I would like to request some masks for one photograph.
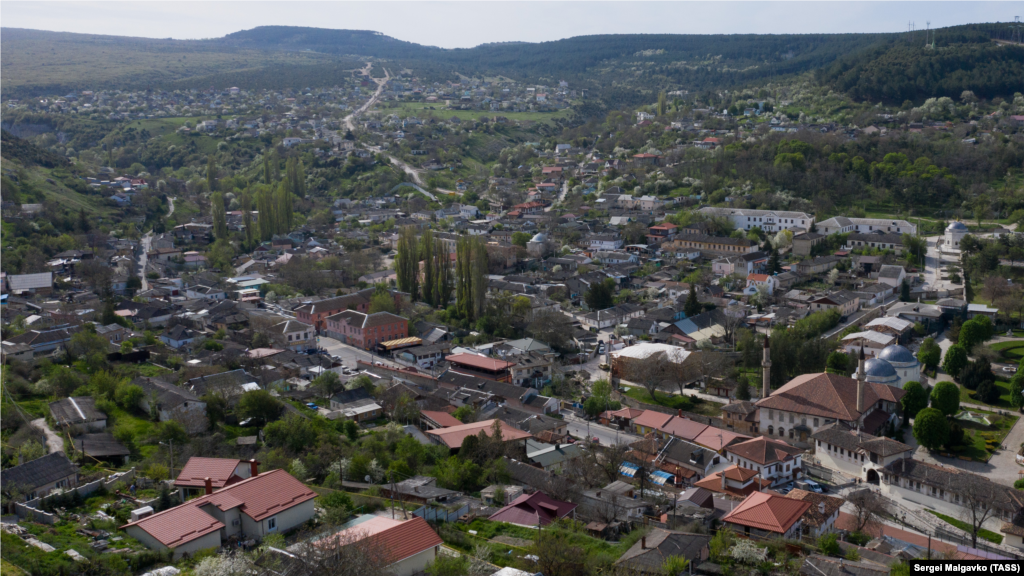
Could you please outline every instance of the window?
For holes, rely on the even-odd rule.
[[[769,410],[769,418],[770,420],[774,420],[775,416],[774,415],[774,410]]]
[[[790,413],[789,416],[789,423],[792,424],[794,423],[794,414]]]
[[[780,427],[778,432],[780,437],[784,437],[785,436],[785,432],[784,428]]]
[[[276,520],[276,516],[271,518],[267,521],[267,526],[269,531],[276,531],[277,527]]]
[[[814,418],[813,421],[813,425],[816,429],[819,425],[819,420],[818,418]]]
[[[774,433],[774,427],[770,425],[768,427],[768,434],[770,435]]]
[[[790,429],[789,432],[789,437],[790,439],[794,439],[794,429]]]

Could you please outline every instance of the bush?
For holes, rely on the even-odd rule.
[[[123,383],[118,385],[115,394],[115,400],[121,407],[130,412],[137,411],[140,407],[141,402],[146,395],[140,386]]]
[[[1024,478],[1023,478],[1016,480],[1013,485],[1015,489],[1022,490],[1024,490]]]
[[[833,533],[828,533],[819,537],[817,543],[818,548],[821,553],[827,556],[835,556],[839,554],[840,550],[837,534]]]

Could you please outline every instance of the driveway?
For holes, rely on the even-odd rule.
[[[321,335],[317,338],[318,346],[332,356],[339,357],[346,367],[353,368],[357,368],[357,360],[374,363],[381,362],[385,365],[396,368],[401,367],[381,357],[356,347],[340,342],[339,340]]]
[[[44,417],[35,420],[31,421],[31,425],[43,431],[45,435],[47,448],[49,453],[58,452],[62,452],[64,448],[64,442],[63,438],[50,429]]]

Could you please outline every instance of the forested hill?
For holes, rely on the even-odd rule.
[[[27,140],[15,136],[4,130],[0,130],[0,154],[3,158],[20,160],[25,166],[38,165],[50,168],[69,165],[69,160],[50,151],[39,147]]]
[[[926,44],[924,32],[918,32],[913,38],[906,34],[894,37],[868,49],[842,58],[817,73],[818,81],[848,94],[855,99],[898,104],[907,100],[914,101],[935,97],[959,98],[966,89],[983,98],[1008,97],[1024,89],[1024,47],[993,42],[1005,34],[1005,26],[987,24],[954,27],[935,31],[933,42]]]
[[[605,87],[619,82],[643,89],[681,88],[695,90],[719,88],[772,76],[804,72],[829,64],[842,55],[861,50],[892,37],[884,34],[734,35],[711,35],[637,34],[581,36],[551,42],[531,43],[520,42],[487,44],[468,49],[441,49],[400,41],[375,32],[268,26],[231,34],[218,41],[233,48],[308,51],[324,54],[349,54],[397,60],[415,69],[446,68],[464,74],[504,75],[525,80],[564,79],[577,84],[598,80]]]

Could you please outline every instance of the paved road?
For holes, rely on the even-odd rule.
[[[46,443],[49,453],[62,452],[64,448],[64,442],[63,438],[50,429],[44,417],[31,421],[31,425],[43,431],[46,437]]]
[[[639,437],[628,432],[616,430],[617,429],[581,419],[571,413],[564,413],[568,431],[571,436],[581,439],[597,437],[600,444],[607,446],[632,443],[640,439]]]

